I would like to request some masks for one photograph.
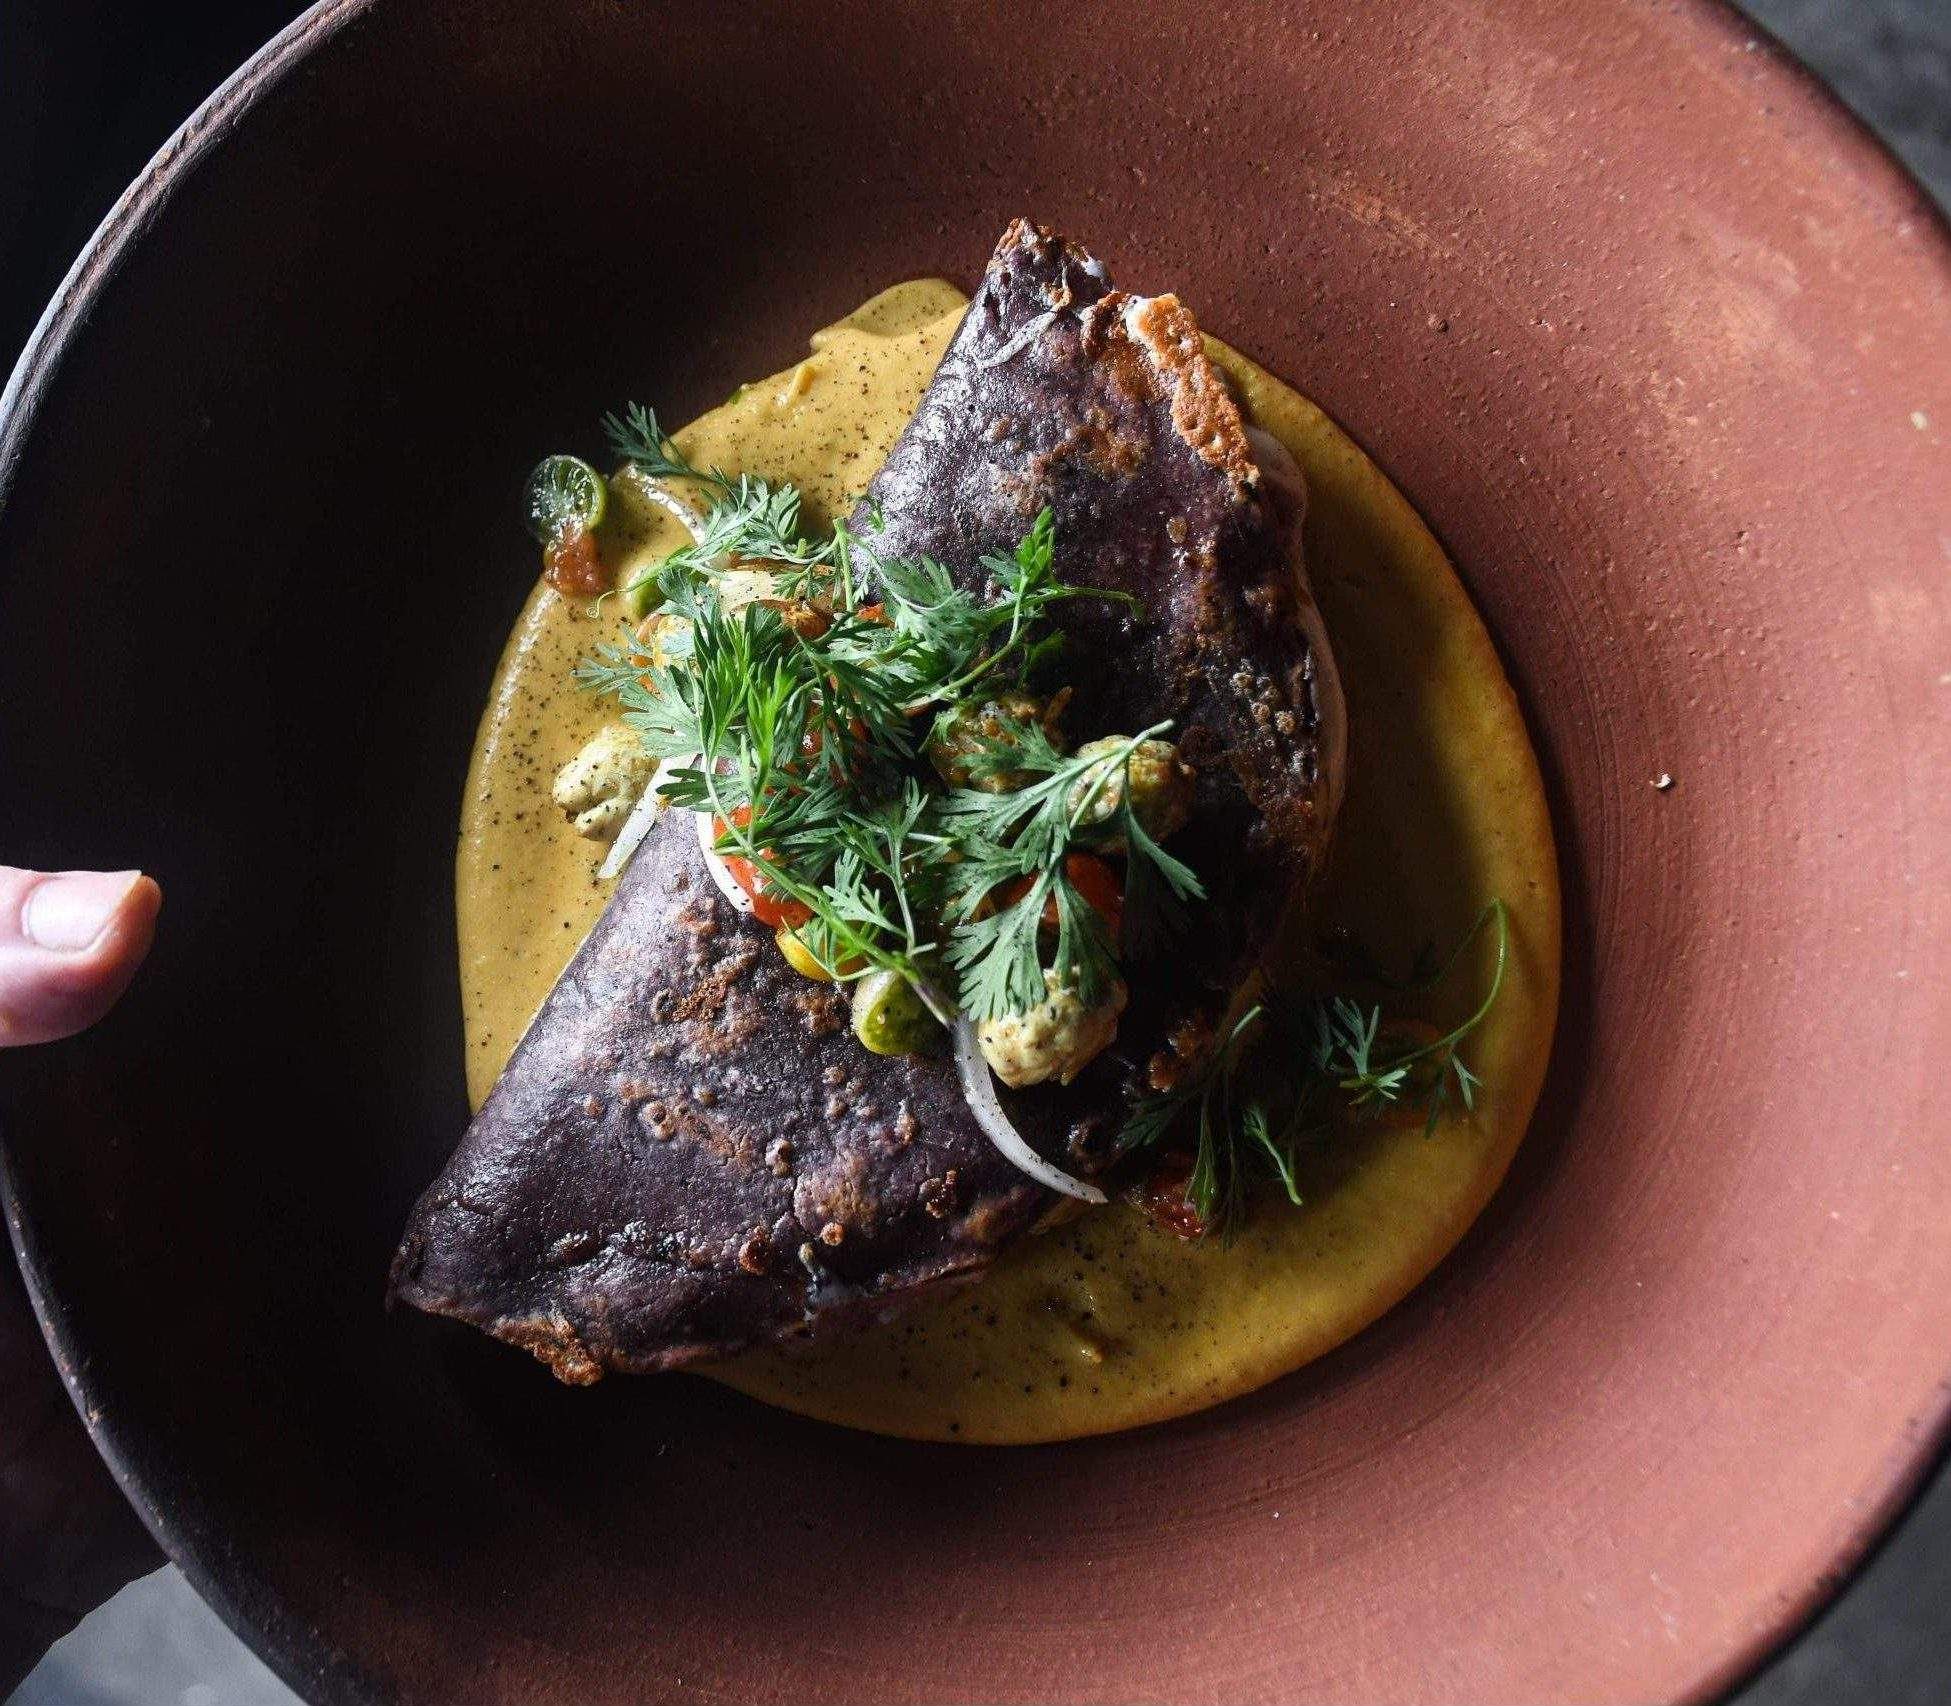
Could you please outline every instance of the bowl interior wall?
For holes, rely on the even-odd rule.
[[[471,2],[340,7],[348,19],[186,177],[73,333],[0,509],[0,842],[23,863],[139,862],[169,893],[157,957],[126,1008],[94,1037],[0,1065],[15,1189],[44,1289],[108,1442],[208,1589],[320,1698],[410,1700],[1352,1698],[1666,1697],[1711,1686],[1811,1599],[1914,1470],[1951,1362],[1951,1156],[1927,1140],[1946,915],[1943,537],[1951,376],[1942,236],[1912,190],[1838,116],[1703,7],[1338,5],[1076,9],[863,3],[680,10]],[[535,567],[514,499],[538,450],[595,447],[594,417],[630,396],[684,419],[886,282],[935,271],[966,282],[1016,212],[1074,231],[1133,289],[1177,289],[1209,326],[1318,399],[1380,458],[1453,552],[1505,652],[1545,757],[1566,861],[1567,999],[1551,1087],[1512,1183],[1458,1255],[1402,1309],[1340,1354],[1248,1401],[1173,1426],[1078,1446],[991,1453],[898,1445],[797,1422],[683,1378],[560,1391],[521,1357],[378,1302],[392,1237],[463,1121],[449,870],[456,801],[487,672]]]

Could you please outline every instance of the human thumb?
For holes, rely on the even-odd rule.
[[[162,897],[157,883],[138,871],[41,873],[0,866],[0,1047],[51,1041],[85,1028],[102,1017],[125,990],[149,948]]]

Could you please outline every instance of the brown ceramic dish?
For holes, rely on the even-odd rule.
[[[1795,68],[1712,5],[1563,4],[1094,9],[855,4],[659,13],[589,0],[335,0],[295,25],[206,107],[127,195],[50,309],[0,418],[0,838],[16,858],[143,862],[171,886],[170,926],[143,988],[98,1037],[4,1063],[11,1217],[51,1334],[105,1452],[190,1576],[300,1689],[319,1701],[1680,1699],[1711,1695],[1817,1604],[1903,1498],[1943,1430],[1951,1356],[1951,1152],[1942,1140],[1951,882],[1951,649],[1942,540],[1951,534],[1951,274],[1944,231],[1917,189]],[[680,1377],[570,1393],[492,1345],[377,1312],[390,1237],[457,1129],[462,1084],[448,904],[448,833],[482,684],[533,565],[508,515],[526,460],[626,389],[685,415],[887,281],[972,265],[1017,211],[1078,231],[1317,399],[1372,449],[1451,548],[1513,667],[1553,783],[1568,899],[1567,999],[1553,1081],[1516,1175],[1467,1244],[1408,1304],[1342,1352],[1245,1402],[1137,1435],[1013,1453],[917,1447],[820,1428]]]

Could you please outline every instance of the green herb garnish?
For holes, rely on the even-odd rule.
[[[1040,514],[1013,553],[984,556],[985,587],[960,588],[941,563],[881,556],[840,526],[823,542],[805,537],[795,488],[696,468],[661,429],[652,411],[635,406],[605,422],[615,451],[652,477],[700,480],[716,494],[689,544],[657,567],[667,662],[650,669],[632,637],[605,647],[577,673],[588,688],[617,695],[649,752],[662,759],[692,759],[661,785],[666,801],[719,819],[718,850],[749,861],[769,889],[811,913],[797,933],[812,957],[837,980],[888,969],[979,1019],[1031,1007],[1044,998],[1042,907],[1050,899],[1058,917],[1048,963],[1091,1001],[1117,973],[1109,932],[1062,872],[1065,851],[1086,827],[1065,805],[1068,790],[1094,762],[1067,758],[1039,731],[1020,757],[1032,783],[1014,795],[924,789],[912,769],[936,714],[977,698],[1003,680],[1022,683],[1050,653],[1041,625],[1055,605],[1077,598],[1131,599],[1058,581],[1050,513]],[[738,606],[728,602],[723,576],[733,569],[764,569],[770,596]],[[985,920],[972,916],[987,887],[1027,877],[1032,891]],[[1156,854],[1171,893],[1197,894],[1197,883],[1181,863]]]
[[[1041,1004],[1053,984],[1087,1007],[1106,998],[1119,976],[1119,958],[1153,951],[1206,895],[1197,875],[1159,843],[1183,818],[1183,796],[1169,817],[1171,748],[1145,748],[1153,834],[1134,807],[1134,756],[1169,724],[1066,752],[1054,722],[1067,692],[1039,701],[1028,690],[1061,648],[1047,617],[1066,599],[1135,600],[1056,580],[1052,515],[1041,513],[1012,552],[982,557],[983,583],[963,587],[940,562],[890,557],[844,524],[810,538],[796,488],[692,464],[648,409],[634,405],[603,423],[615,454],[650,479],[691,481],[705,502],[689,543],[651,570],[659,605],[653,665],[648,627],[602,648],[577,671],[586,688],[616,696],[648,752],[667,762],[660,797],[717,821],[716,850],[744,861],[796,942],[833,980],[900,977],[938,1019],[997,1020]],[[1453,1102],[1472,1108],[1479,1082],[1459,1051],[1496,1002],[1508,956],[1508,916],[1493,900],[1442,968],[1414,989],[1441,983],[1487,924],[1497,928],[1495,970],[1483,1000],[1465,1022],[1428,1041],[1395,1040],[1380,1011],[1337,996],[1271,1000],[1240,1015],[1179,1087],[1135,1104],[1118,1140],[1126,1156],[1190,1147],[1186,1201],[1208,1227],[1236,1224],[1257,1174],[1299,1204],[1303,1153],[1337,1116],[1419,1101],[1430,1133]],[[1121,942],[1106,922],[1119,896],[1092,848],[1123,858]],[[921,764],[924,749],[950,787],[938,787]]]
[[[702,470],[691,464],[659,424],[655,411],[637,403],[628,404],[622,416],[607,414],[601,423],[610,448],[615,457],[654,478],[686,478],[730,494],[732,483],[720,469]]]
[[[1486,1019],[1501,990],[1509,955],[1509,913],[1500,898],[1487,903],[1441,968],[1413,989],[1429,989],[1444,982],[1487,925],[1496,928],[1493,970],[1486,993],[1469,1016],[1446,1033],[1425,1042],[1390,1047],[1384,1011],[1339,996],[1271,1000],[1244,1013],[1185,1084],[1138,1103],[1117,1139],[1123,1153],[1156,1152],[1188,1132],[1194,1149],[1185,1201],[1208,1227],[1229,1228],[1241,1212],[1253,1170],[1269,1171],[1291,1201],[1299,1205],[1298,1165],[1305,1146],[1327,1134],[1337,1104],[1359,1117],[1394,1105],[1421,1103],[1428,1137],[1454,1102],[1472,1110],[1481,1081],[1462,1058],[1461,1047]]]
[[[1054,969],[1060,983],[1073,985],[1086,1006],[1100,999],[1117,972],[1114,949],[1099,915],[1066,874],[1065,862],[1073,846],[1089,844],[1080,834],[1095,798],[1143,740],[1162,734],[1170,725],[1162,722],[1122,742],[1122,753],[1064,754],[1035,723],[994,744],[988,763],[1026,778],[1022,787],[1001,793],[956,789],[944,800],[939,817],[962,855],[947,875],[951,914],[965,921],[949,946],[949,959],[961,974],[964,1007],[978,1020],[1023,1010],[1044,998],[1045,986],[1039,943],[1046,903],[1054,904],[1057,921]],[[1204,899],[1204,891],[1191,871],[1139,831],[1128,806],[1119,815],[1128,836],[1125,930],[1153,940],[1160,925],[1145,913],[1165,894],[1177,901]],[[998,888],[1025,882],[1028,889],[987,917],[976,918],[976,908]],[[1135,883],[1129,870],[1142,864],[1149,875]]]

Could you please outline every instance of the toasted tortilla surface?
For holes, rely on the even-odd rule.
[[[1448,1116],[1428,1138],[1418,1116],[1340,1131],[1308,1160],[1301,1208],[1263,1196],[1235,1239],[1186,1244],[1117,1204],[1009,1248],[980,1284],[927,1298],[901,1316],[810,1352],[755,1351],[703,1371],[760,1399],[828,1421],[906,1437],[997,1443],[1046,1442],[1136,1426],[1211,1406],[1305,1364],[1368,1325],[1429,1273],[1482,1211],[1520,1143],[1544,1076],[1559,992],[1559,904],[1551,830],[1535,755],[1493,646],[1445,555],[1410,506],[1358,447],[1302,396],[1223,344],[1208,341],[1255,423],[1289,447],[1309,482],[1307,557],[1350,701],[1349,782],[1331,865],[1291,956],[1301,986],[1334,987],[1308,949],[1328,929],[1345,932],[1382,963],[1406,970],[1426,945],[1449,946],[1493,895],[1510,906],[1512,956],[1500,1000],[1466,1053],[1487,1088],[1473,1114]],[[613,631],[613,620],[538,583],[510,636],[479,731],[463,808],[456,885],[470,1098],[478,1107],[525,1026],[602,910],[610,886],[594,878],[603,848],[575,836],[547,798],[553,773],[614,711],[574,687],[573,665]],[[894,287],[813,338],[811,355],[785,372],[746,386],[679,436],[693,460],[798,483],[815,525],[844,512],[873,475],[919,400],[966,301],[950,284],[928,279]],[[676,525],[617,481],[602,538],[606,559],[628,567],[681,544]],[[1441,1024],[1469,1012],[1489,972],[1488,939],[1419,1010]]]

